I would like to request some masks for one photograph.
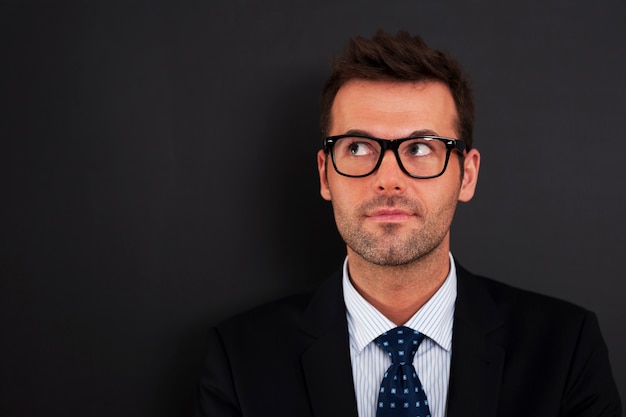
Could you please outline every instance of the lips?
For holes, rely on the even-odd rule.
[[[370,212],[366,214],[366,217],[371,220],[384,221],[401,221],[406,220],[414,216],[414,214],[408,211],[395,208],[382,208]]]

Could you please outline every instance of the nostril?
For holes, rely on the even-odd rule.
[[[396,185],[392,187],[389,187],[389,189],[396,191],[401,191],[403,187]],[[378,185],[378,186],[379,191],[385,191],[386,189],[386,187],[382,185]]]

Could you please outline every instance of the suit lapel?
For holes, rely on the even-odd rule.
[[[505,349],[494,341],[499,331],[503,329],[504,321],[497,307],[484,286],[473,276],[457,264],[458,285],[452,345],[452,355],[448,401],[447,417],[470,416],[492,417],[496,415],[505,355]]]
[[[303,320],[303,330],[315,339],[301,357],[301,360],[314,417],[357,417],[357,412],[349,349],[349,341],[344,300],[341,284],[341,273],[339,272],[322,284],[312,299]]]

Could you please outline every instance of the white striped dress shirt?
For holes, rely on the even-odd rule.
[[[451,355],[453,319],[456,296],[456,270],[453,258],[450,253],[450,273],[442,286],[420,310],[403,325],[422,333],[426,336],[420,345],[413,362],[428,399],[432,417],[445,417]],[[358,412],[360,417],[375,417],[378,392],[384,373],[391,364],[391,359],[373,340],[381,334],[397,326],[366,301],[356,290],[350,281],[348,270],[348,259],[346,258],[343,269],[343,288],[347,314],[351,358]]]

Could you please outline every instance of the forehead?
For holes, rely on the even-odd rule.
[[[456,107],[449,89],[445,84],[437,81],[403,82],[352,80],[340,87],[331,109],[331,123],[329,134],[336,135],[355,130],[363,131],[382,138],[396,138],[405,136],[413,132],[428,130],[442,136],[455,137]]]

